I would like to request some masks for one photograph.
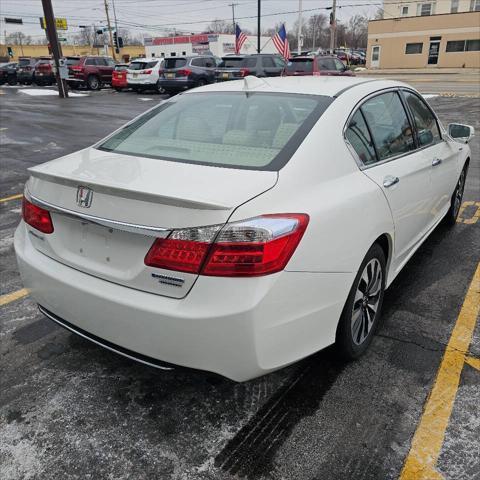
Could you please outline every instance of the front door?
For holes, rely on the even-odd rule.
[[[437,65],[438,63],[439,54],[440,46],[440,41],[431,41],[430,44],[428,58],[428,64],[431,65]]]
[[[380,62],[380,53],[381,47],[377,45],[372,47],[371,60],[371,68],[379,68]]]

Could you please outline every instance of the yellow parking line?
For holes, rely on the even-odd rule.
[[[442,446],[458,388],[461,374],[464,364],[468,357],[467,353],[480,309],[480,263],[479,263],[471,283],[442,359],[431,393],[428,398],[419,424],[413,438],[411,447],[400,476],[400,480],[433,480],[443,478],[435,468]]]
[[[466,358],[465,361],[467,363],[474,368],[480,371],[480,358],[472,357],[474,356],[470,356]]]
[[[12,200],[16,200],[22,198],[23,196],[23,194],[17,194],[8,197],[0,198],[0,203],[7,202]]]
[[[24,297],[28,295],[29,291],[25,288],[24,288],[17,291],[7,294],[0,296],[0,306],[2,306],[7,304]]]

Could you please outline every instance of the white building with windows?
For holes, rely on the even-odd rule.
[[[170,57],[203,54],[213,55],[219,57],[226,55],[235,53],[235,36],[231,34],[212,34],[198,34],[164,37],[144,38],[146,57]],[[249,54],[256,53],[257,49],[257,36],[247,36],[247,39],[243,45],[240,54]],[[278,53],[270,37],[260,36],[261,53]]]
[[[480,11],[480,0],[432,0],[418,1],[384,0],[383,5],[383,19],[405,17],[426,16],[438,14],[460,13],[465,12]]]

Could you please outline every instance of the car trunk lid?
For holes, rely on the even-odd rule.
[[[52,234],[44,235],[27,225],[34,246],[48,256],[84,272],[129,287],[177,298],[185,297],[198,275],[148,267],[144,263],[144,258],[156,237],[166,237],[172,229],[224,224],[236,207],[273,187],[277,180],[277,172],[245,170],[179,163],[107,152],[90,148],[30,169],[31,177],[27,185],[27,196],[51,212],[54,229]]]

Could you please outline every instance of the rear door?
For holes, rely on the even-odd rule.
[[[370,156],[362,152],[364,156],[362,160],[364,173],[381,188],[390,206],[395,226],[395,256],[398,266],[407,260],[412,250],[426,233],[430,222],[428,209],[432,199],[430,176],[431,163],[421,150],[417,149],[411,123],[397,91],[390,91],[369,98],[363,103],[348,127],[347,134],[351,145],[357,144],[356,151],[361,147],[375,154]],[[366,212],[367,215],[375,212]]]

